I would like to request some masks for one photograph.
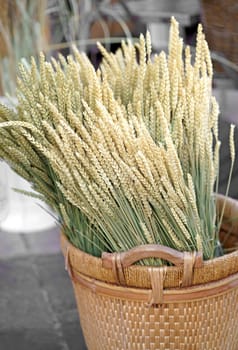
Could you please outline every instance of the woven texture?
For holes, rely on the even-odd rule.
[[[193,350],[238,350],[238,333],[237,329],[238,313],[238,289],[233,290],[223,295],[208,299],[190,302],[165,304],[158,307],[148,307],[145,303],[108,297],[95,293],[83,287],[79,283],[74,283],[75,293],[80,316],[80,320],[87,345],[89,350]]]
[[[165,269],[164,278],[160,279],[163,283],[157,284],[156,288],[162,288],[162,292],[153,290],[155,283],[151,282],[152,276],[161,276],[161,267],[154,267],[151,275],[151,268],[137,265],[125,268],[125,274],[126,286],[118,286],[112,270],[103,268],[102,259],[96,258],[82,252],[71,245],[63,234],[62,236],[62,250],[66,260],[66,264],[73,283],[81,324],[86,342],[89,350],[230,350],[238,350],[238,251],[204,262],[203,266],[194,268],[193,278],[190,286],[186,288],[181,288],[181,283],[183,272],[183,267],[169,267]],[[238,223],[226,228],[227,222],[223,226],[223,238],[228,228],[233,234],[225,238],[229,247],[229,237],[231,237],[233,245],[237,245],[238,237]],[[238,202],[229,199],[225,211],[225,219],[238,215]],[[217,207],[221,207],[224,199],[220,196]],[[158,300],[154,305],[153,300]],[[158,299],[153,298],[154,294]]]
[[[238,28],[237,24],[238,20],[238,5],[237,0],[201,0],[202,18],[203,23],[207,41],[211,50],[221,54],[234,63],[238,64]],[[217,68],[217,64],[215,67]]]

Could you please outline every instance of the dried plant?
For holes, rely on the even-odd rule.
[[[37,0],[12,0],[6,1],[0,0],[1,15],[0,16],[0,55],[1,59],[0,72],[0,83],[3,94],[9,94],[15,97],[16,81],[18,73],[17,67],[19,60],[24,59],[28,60],[32,55],[36,57],[40,51],[45,50],[49,35],[47,25],[48,20],[46,14],[47,0],[35,1]]]
[[[183,43],[179,35],[178,23],[172,17],[168,57],[164,52],[151,58],[150,35],[142,36],[137,44],[122,42],[122,47],[115,54],[109,53],[99,44],[104,60],[96,72],[86,55],[74,50],[74,56],[59,56],[59,61],[46,62],[42,53],[39,70],[33,58],[29,70],[20,64],[20,77],[18,81],[18,104],[16,112],[1,105],[0,112],[0,131],[1,137],[0,156],[8,162],[17,173],[32,183],[33,189],[39,193],[39,197],[52,207],[58,215],[64,231],[75,246],[94,255],[100,255],[102,251],[122,251],[141,244],[158,243],[183,251],[202,250],[205,260],[213,257],[219,244],[218,234],[220,221],[216,214],[215,195],[218,179],[220,142],[218,138],[218,105],[211,92],[212,68],[209,51],[201,25],[198,29],[195,60],[192,64],[189,46],[183,58]],[[230,139],[232,163],[234,163],[233,126]]]

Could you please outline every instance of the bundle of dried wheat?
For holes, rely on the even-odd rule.
[[[115,251],[126,250],[137,245],[149,243],[159,243],[183,251],[202,250],[206,259],[213,258],[218,242],[219,221],[216,216],[214,192],[218,179],[220,142],[218,138],[218,106],[211,92],[212,68],[209,51],[200,25],[198,29],[195,62],[191,62],[190,48],[186,48],[183,60],[183,43],[179,36],[178,22],[172,17],[168,57],[164,52],[151,58],[150,35],[142,36],[137,44],[125,43],[115,54],[109,53],[99,44],[104,60],[96,72],[86,55],[74,50],[74,56],[60,57],[59,62],[52,58],[49,64],[41,54],[39,71],[33,59],[29,70],[20,65],[20,77],[18,83],[18,106],[16,112],[1,106],[0,115],[0,131],[1,137],[0,156],[9,162],[18,173],[33,184],[34,191],[58,213],[64,230],[74,245],[92,254],[99,255],[102,250]],[[230,139],[232,164],[235,158],[233,140],[234,129],[232,125]]]

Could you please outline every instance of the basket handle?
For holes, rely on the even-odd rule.
[[[184,264],[185,254],[186,256],[187,252],[180,252],[172,248],[161,245],[151,244],[146,245],[141,245],[124,252],[116,253],[110,253],[104,252],[102,255],[102,259],[103,267],[109,269],[113,267],[113,260],[115,259],[115,255],[120,255],[120,259],[122,267],[125,268],[130,266],[140,260],[148,258],[159,258],[167,261],[172,263],[176,266],[180,266]],[[201,267],[203,263],[203,258],[201,252],[196,252],[195,263],[194,261],[194,266]]]
[[[194,267],[200,267],[203,265],[203,261],[202,252],[180,252],[169,247],[164,246],[160,245],[155,245],[152,244],[148,245],[142,245],[131,249],[125,252],[113,253],[108,253],[104,252],[102,255],[102,266],[108,269],[112,269],[116,280],[118,284],[122,285],[126,285],[126,281],[124,271],[124,269],[130,266],[136,262],[142,259],[151,258],[159,258],[168,261],[172,263],[176,266],[183,266],[183,271],[182,286],[188,286],[192,284],[193,272]]]

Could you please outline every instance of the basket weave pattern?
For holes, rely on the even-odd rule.
[[[114,270],[106,267],[104,259],[96,258],[78,250],[69,243],[66,237],[62,235],[61,243],[63,252],[74,289],[82,327],[88,350],[230,350],[238,350],[238,250],[224,256],[204,262],[201,266],[193,264],[191,283],[187,287],[182,286],[185,269],[185,259],[183,266],[157,267],[151,267],[135,265],[124,268],[124,285],[119,284]],[[238,216],[238,202],[228,199],[224,215],[225,219],[231,217]],[[238,238],[238,226],[236,222],[232,228],[231,240],[237,244]],[[221,197],[217,200],[219,208],[222,204],[224,199]],[[224,234],[226,225],[222,225]],[[228,239],[226,245],[230,244]]]
[[[189,302],[179,303],[170,303],[155,307],[148,307],[145,303],[100,295],[88,290],[77,283],[74,283],[75,293],[80,315],[80,320],[86,341],[89,350],[171,350],[216,350],[237,350],[238,342],[237,322],[238,320],[238,288],[232,291],[212,298]]]

